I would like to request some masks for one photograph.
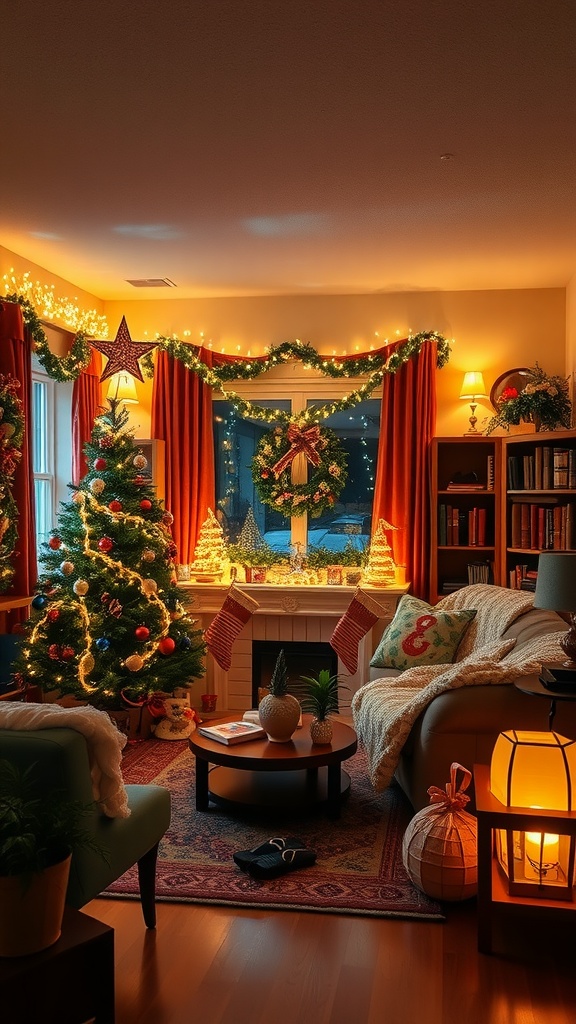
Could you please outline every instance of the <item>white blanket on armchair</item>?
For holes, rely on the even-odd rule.
[[[91,776],[93,795],[101,810],[108,817],[128,817],[130,813],[126,791],[121,772],[121,752],[127,741],[127,737],[120,733],[106,713],[89,706],[77,708],[65,708],[55,704],[41,704],[18,702],[1,702],[0,707],[0,729],[33,730],[48,728],[69,728],[78,731],[86,738]]]
[[[464,648],[464,658],[452,664],[418,666],[404,671],[396,677],[376,679],[362,687],[355,695],[352,702],[354,724],[360,740],[367,752],[371,782],[377,792],[383,790],[391,783],[404,744],[415,721],[436,696],[448,690],[468,686],[507,684],[522,676],[537,673],[544,661],[561,661],[564,655],[558,641],[566,634],[560,631],[537,637],[515,652],[515,640],[488,640],[496,635],[501,635],[518,616],[532,607],[533,595],[508,590],[505,601],[497,601],[497,588],[479,584],[450,596],[439,603],[443,609],[472,607],[477,609],[477,615],[461,641],[458,653]]]

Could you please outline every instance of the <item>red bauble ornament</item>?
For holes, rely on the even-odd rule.
[[[140,475],[135,476],[133,482],[136,486],[142,486],[147,483],[147,481],[145,477],[139,474]]]
[[[61,656],[63,660],[68,660],[72,659],[75,655],[74,649],[68,646],[62,648]]]
[[[105,553],[109,552],[113,547],[113,541],[108,537],[102,537],[98,542],[98,546],[99,550]]]
[[[143,499],[140,503],[140,507],[141,509],[146,511],[151,509],[152,507],[152,502],[148,499]]]
[[[103,449],[108,449],[114,446],[114,439],[111,434],[107,434],[102,436],[99,440],[99,447]]]
[[[110,502],[108,507],[112,512],[117,513],[122,510],[122,504],[119,500],[115,499]]]
[[[59,645],[55,644],[51,644],[48,648],[48,655],[50,659],[55,660],[59,660],[60,656],[60,649]]]
[[[57,550],[61,547],[62,543],[61,539],[55,536],[50,538],[48,542],[49,546],[53,550]]]
[[[150,632],[146,626],[142,625],[135,628],[135,636],[137,640],[141,641],[145,641],[149,638]]]
[[[100,471],[105,470],[107,466],[107,460],[102,457],[97,457],[94,461],[93,466],[95,470]]]
[[[161,639],[158,645],[158,650],[164,655],[168,655],[172,654],[175,648],[175,641],[170,637],[168,636]]]
[[[47,613],[47,619],[49,622],[53,622],[57,621],[60,615],[60,612],[58,608],[51,608]]]

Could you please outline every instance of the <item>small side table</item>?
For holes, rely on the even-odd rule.
[[[556,712],[556,706],[558,701],[576,702],[576,691],[554,690],[544,686],[537,675],[532,675],[515,680],[514,684],[516,688],[525,693],[548,698],[550,705],[548,720],[549,729],[552,731]]]
[[[42,1021],[42,1024],[73,1024],[94,1019],[97,1024],[114,1024],[115,1014],[114,989],[114,932],[112,928],[70,907],[66,907],[61,936],[56,943],[39,953],[13,958],[0,958],[1,1024],[29,1024]]]

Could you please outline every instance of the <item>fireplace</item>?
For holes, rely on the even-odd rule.
[[[332,676],[338,674],[338,658],[330,644],[321,642],[281,641],[253,640],[252,645],[252,707],[258,707],[258,689],[268,687],[280,649],[284,650],[285,658],[290,682],[297,680],[301,675],[316,675],[321,669],[327,669]]]

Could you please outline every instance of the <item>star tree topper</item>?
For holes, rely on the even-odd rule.
[[[105,368],[100,377],[100,383],[117,373],[126,372],[142,382],[144,381],[139,365],[138,360],[156,347],[156,343],[136,343],[132,341],[125,317],[123,316],[115,338],[113,342],[101,341],[91,341],[90,345],[98,351],[107,357],[108,361]]]

